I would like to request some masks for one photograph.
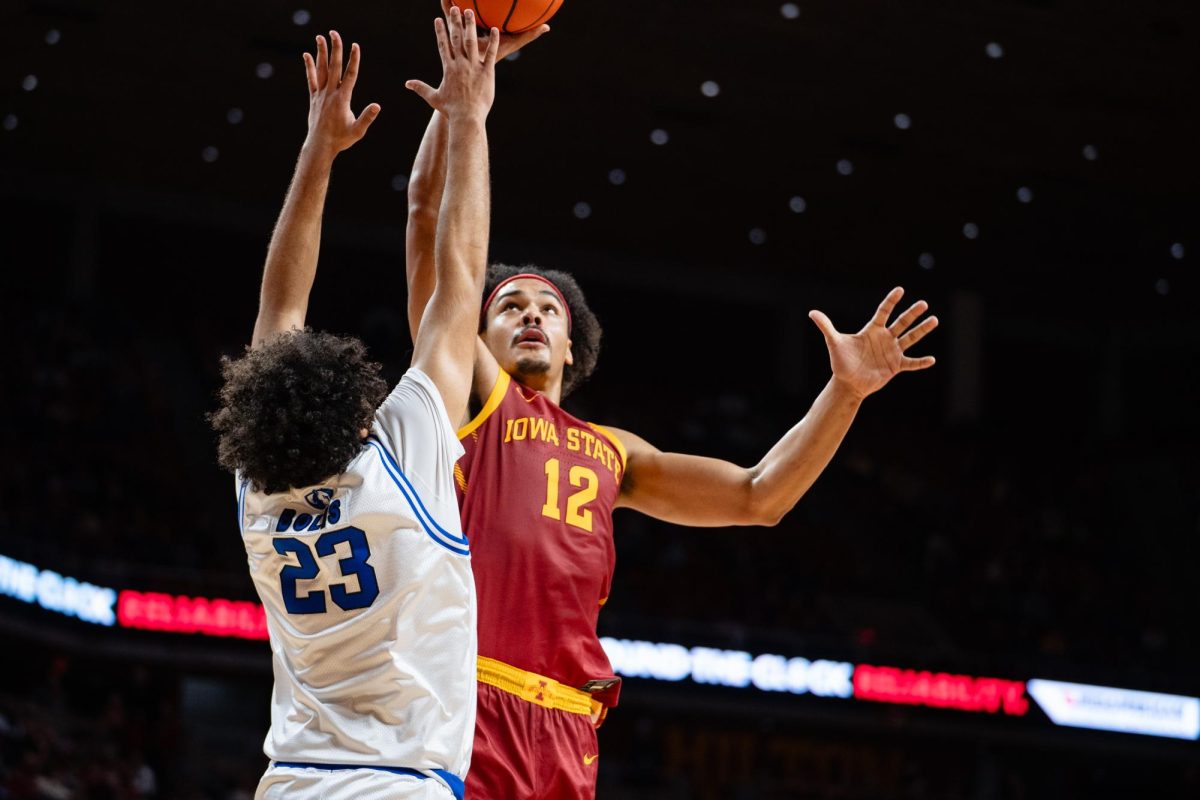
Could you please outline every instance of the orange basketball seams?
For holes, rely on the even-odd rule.
[[[473,11],[480,26],[485,28],[498,27],[503,34],[514,34],[531,30],[548,21],[558,11],[562,4],[562,0],[451,0],[452,4],[464,10],[469,9]]]

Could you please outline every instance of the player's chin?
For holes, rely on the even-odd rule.
[[[543,355],[539,354],[520,355],[515,362],[516,372],[521,375],[531,376],[547,374],[550,370],[550,360]]]

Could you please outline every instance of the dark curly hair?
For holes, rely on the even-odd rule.
[[[481,302],[485,302],[497,285],[511,277],[523,273],[538,275],[551,281],[559,288],[570,309],[572,324],[571,334],[573,363],[564,367],[562,394],[564,398],[593,374],[597,366],[602,335],[602,329],[599,321],[588,305],[584,293],[572,276],[566,272],[529,265],[518,267],[498,263],[490,266],[486,275]],[[481,315],[480,334],[485,330],[485,315]]]
[[[363,446],[361,429],[370,429],[374,412],[387,395],[388,386],[380,375],[380,365],[367,359],[365,346],[357,339],[304,329],[277,334],[258,348],[248,350],[238,359],[222,358],[223,385],[219,393],[220,408],[207,418],[218,435],[218,462],[228,470],[241,473],[258,490],[273,493],[311,485],[342,472]]]

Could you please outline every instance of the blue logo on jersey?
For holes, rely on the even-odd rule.
[[[298,513],[296,509],[285,509],[281,514],[275,532],[293,531],[297,532],[322,530],[327,525],[336,525],[341,519],[341,500],[333,500],[323,512],[316,515],[305,512]]]
[[[334,494],[333,488],[318,488],[309,492],[305,498],[306,502],[315,509],[320,510],[325,510]]]

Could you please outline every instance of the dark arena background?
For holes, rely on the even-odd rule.
[[[1002,799],[1200,797],[1200,467],[1199,160],[1200,4],[1015,0],[630,2],[567,0],[549,34],[500,67],[490,124],[494,192],[492,258],[572,270],[606,328],[599,372],[565,405],[581,416],[635,430],[660,447],[754,463],[802,415],[830,374],[823,341],[805,313],[819,307],[843,329],[857,329],[892,285],[928,299],[943,325],[917,349],[939,357],[933,371],[903,376],[866,404],[830,469],[777,528],[687,530],[618,512],[616,580],[599,628],[625,689],[601,731],[600,798]],[[355,107],[381,102],[380,120],[335,166],[310,323],[361,337],[395,380],[408,363],[403,252],[407,178],[428,112],[402,81],[440,75],[431,29],[437,2],[100,3],[81,0],[10,0],[0,12],[0,192],[4,357],[0,465],[0,798],[249,798],[261,773],[271,680],[269,646],[236,528],[233,480],[219,469],[204,414],[215,407],[219,359],[249,342],[266,244],[306,126],[302,52],[333,26],[364,49]]]

